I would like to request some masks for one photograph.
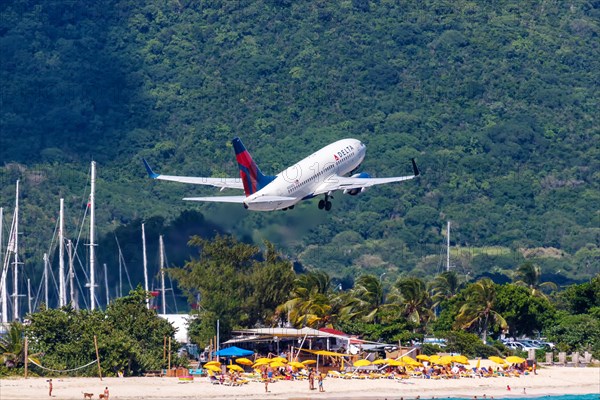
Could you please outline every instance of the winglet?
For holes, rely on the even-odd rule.
[[[142,158],[142,160],[146,169],[147,172],[150,177],[150,178],[155,179],[159,177],[160,175],[153,172],[150,166],[144,158]]]
[[[418,168],[414,158],[411,158],[412,163],[413,171],[415,177],[420,175],[420,172]]]

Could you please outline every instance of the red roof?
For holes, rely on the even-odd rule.
[[[341,331],[331,328],[320,328],[319,331],[326,333],[333,334],[335,335],[348,337],[351,336]]]

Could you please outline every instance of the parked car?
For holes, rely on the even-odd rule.
[[[533,347],[527,346],[525,344],[515,341],[511,342],[509,342],[505,343],[505,346],[511,349],[516,350],[523,351],[527,351],[531,349],[537,350],[538,349],[537,347]]]

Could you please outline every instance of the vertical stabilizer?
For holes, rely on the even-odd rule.
[[[275,177],[263,175],[249,153],[244,146],[242,142],[239,138],[233,138],[232,143],[234,148],[237,161],[246,196],[249,196],[255,193],[264,187],[272,181]]]

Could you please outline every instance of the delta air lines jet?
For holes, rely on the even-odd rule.
[[[413,175],[399,177],[373,178],[367,173],[358,173],[348,177],[343,175],[354,173],[365,157],[366,147],[361,141],[354,139],[343,139],[328,145],[274,176],[267,176],[262,173],[238,137],[232,140],[241,178],[210,178],[163,175],[153,172],[147,161],[143,160],[146,170],[152,179],[213,186],[222,188],[243,189],[246,195],[234,196],[194,197],[182,199],[192,201],[238,203],[250,210],[265,211],[292,209],[298,202],[321,195],[325,197],[318,202],[318,208],[329,211],[332,206],[331,200],[333,192],[342,190],[344,194],[357,195],[370,186],[413,179],[419,175],[419,169],[412,158]]]

